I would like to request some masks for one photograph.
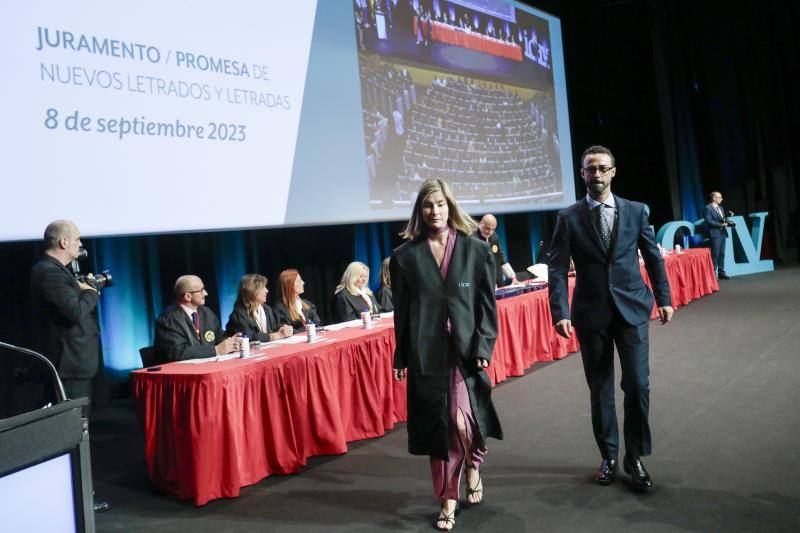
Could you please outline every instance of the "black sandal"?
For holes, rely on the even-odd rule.
[[[453,512],[447,515],[444,514],[444,511],[440,511],[439,516],[436,521],[436,528],[441,531],[451,531],[455,526],[455,509]],[[440,527],[438,524],[442,522],[446,523],[444,527]]]
[[[472,505],[477,505],[483,502],[483,490],[482,479],[479,472],[477,466],[467,466],[467,469],[474,469],[479,473],[479,477],[477,482],[474,487],[467,486],[466,490],[467,494],[467,501]],[[471,496],[475,494],[480,494],[480,500],[473,502],[469,500],[470,495]]]
[[[435,527],[441,531],[451,531],[455,526],[455,516],[459,509],[459,505],[457,501],[453,511],[449,514],[445,514],[443,507],[440,511],[440,513],[436,521]],[[438,523],[443,522],[445,523],[445,527],[440,527]],[[447,526],[451,526],[448,528]]]

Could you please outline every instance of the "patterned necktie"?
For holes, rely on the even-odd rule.
[[[199,317],[197,312],[193,312],[192,315],[192,320],[198,340],[200,337],[200,328]]]
[[[605,216],[602,215],[606,205],[602,204],[594,208],[593,212],[594,216],[594,222],[604,248],[607,252],[609,250],[611,242],[611,229]]]

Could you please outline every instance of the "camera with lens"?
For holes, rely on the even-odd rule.
[[[79,262],[84,260],[88,257],[88,253],[86,249],[80,247],[78,254],[78,258],[70,263],[70,267],[76,280],[82,283],[86,283],[99,292],[100,290],[113,285],[113,279],[110,270],[104,270],[99,274],[92,276],[81,274]]]

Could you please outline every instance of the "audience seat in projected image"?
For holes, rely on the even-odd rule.
[[[396,202],[406,202],[424,179],[434,178],[447,180],[460,200],[467,202],[530,199],[561,193],[561,181],[555,170],[544,134],[543,123],[555,124],[553,108],[545,98],[528,104],[504,87],[486,82],[468,82],[464,79],[438,78],[419,99],[411,113],[403,156],[403,168],[397,179]]]

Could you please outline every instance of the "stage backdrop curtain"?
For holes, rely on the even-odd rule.
[[[550,236],[546,234],[546,228],[543,216],[543,214],[539,212],[533,212],[528,214],[528,227],[530,239],[531,251],[531,264],[536,264],[538,255],[541,249],[540,243],[544,241],[546,249],[550,243],[546,242],[549,240]]]
[[[384,258],[391,256],[397,238],[392,234],[397,223],[382,223],[358,224],[355,229],[354,254],[355,260],[366,264],[370,270],[369,286],[375,292],[380,285],[380,278],[381,264]],[[396,234],[399,230],[394,232]]]

